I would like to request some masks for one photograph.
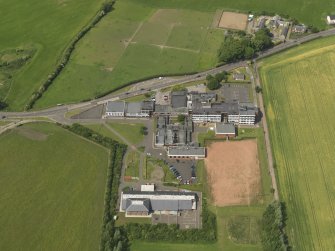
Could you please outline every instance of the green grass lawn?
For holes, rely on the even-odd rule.
[[[333,180],[335,173],[334,165],[335,137],[333,131],[335,124],[334,116],[330,115],[334,112],[335,70],[333,66],[335,62],[335,37],[332,37],[311,42],[264,60],[261,64],[260,74],[262,79],[264,93],[267,118],[269,125],[272,144],[278,177],[281,197],[287,206],[288,220],[287,232],[290,243],[294,250],[332,250],[335,245],[335,228],[333,223],[335,219],[335,188]]]
[[[84,126],[91,129],[104,136],[107,137],[111,138],[119,142],[122,142],[122,140],[115,134],[111,131],[103,124],[85,124]]]
[[[126,164],[125,176],[138,177],[139,175],[140,155],[141,154],[136,151],[129,151],[126,156],[125,162]]]
[[[0,32],[2,39],[0,39],[0,52],[5,50],[28,46],[37,49],[31,61],[19,71],[15,73],[12,79],[10,88],[0,85],[0,96],[6,96],[6,102],[10,104],[10,109],[15,110],[22,110],[33,92],[37,90],[50,73],[54,70],[57,62],[65,48],[71,40],[78,32],[96,13],[102,4],[103,0],[93,1],[86,0],[82,1],[61,1],[49,0],[43,1],[33,0],[19,1],[21,0],[6,1],[0,0],[1,11],[0,20]]]
[[[132,144],[137,145],[141,143],[143,141],[144,137],[140,132],[142,126],[144,126],[144,124],[140,123],[135,123],[131,122],[127,123],[121,122],[108,122],[108,125],[121,135]]]
[[[38,123],[26,125],[0,135],[0,211],[1,215],[0,220],[0,250],[97,250],[99,246],[104,205],[104,198],[106,183],[106,174],[109,154],[107,150],[95,144],[89,142],[55,125],[46,123]]]

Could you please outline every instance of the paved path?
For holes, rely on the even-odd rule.
[[[279,196],[277,183],[275,171],[274,169],[273,158],[270,139],[268,127],[265,112],[264,103],[262,93],[260,93],[256,95],[258,96],[259,108],[262,113],[263,117],[262,118],[262,122],[264,133],[265,142],[267,154],[268,162],[269,173],[271,177],[272,185],[273,190],[274,188],[274,198],[275,200],[279,200]],[[256,62],[254,62],[255,75],[254,78],[257,86],[261,86]]]

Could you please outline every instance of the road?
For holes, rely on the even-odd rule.
[[[134,84],[130,91],[117,94],[110,94],[98,99],[92,100],[92,101],[66,105],[54,107],[38,111],[30,112],[0,112],[0,116],[13,117],[51,117],[52,119],[57,121],[57,117],[60,118],[62,114],[64,115],[67,111],[80,108],[89,108],[99,104],[105,103],[110,100],[116,100],[135,96],[147,93],[151,91],[172,86],[179,84],[197,80],[204,80],[208,74],[214,75],[223,71],[229,71],[235,68],[247,66],[247,61],[241,61],[236,63],[228,64],[215,68],[195,74],[187,75],[174,78],[171,77],[167,78],[154,78],[146,81],[142,81]],[[312,34],[293,40],[291,40],[269,49],[261,53],[254,59],[255,61],[282,51],[287,49],[317,38],[335,35],[335,28]]]
[[[278,186],[277,185],[276,174],[274,168],[274,164],[270,140],[269,131],[266,118],[264,104],[263,97],[261,93],[257,94],[258,99],[258,103],[260,111],[262,114],[262,124],[264,132],[264,136],[266,149],[268,162],[269,173],[271,177],[274,198],[275,200],[279,200]],[[255,60],[254,65],[254,69],[255,73],[254,76],[254,81],[256,86],[261,86],[259,77],[257,64]]]
[[[229,71],[236,68],[248,66],[248,61],[241,61],[236,63],[228,64],[205,71],[199,73],[176,77],[160,78],[154,78],[146,81],[142,81],[133,84],[130,90],[126,92],[115,94],[112,93],[101,98],[86,102],[59,106],[38,111],[26,112],[0,112],[0,118],[4,116],[8,118],[23,118],[26,122],[36,117],[46,117],[57,122],[70,124],[74,122],[74,120],[68,119],[64,116],[68,111],[76,109],[89,109],[99,104],[103,104],[110,100],[117,100],[131,97],[151,92],[152,91],[192,81],[200,80],[204,80],[208,74],[214,75],[223,71]],[[269,56],[301,44],[321,37],[325,37],[335,35],[335,28],[308,35],[294,40],[290,40],[286,42],[262,52],[254,59],[256,76],[255,77],[256,85],[260,85],[260,81],[258,77],[256,61]],[[262,122],[264,130],[266,147],[268,156],[269,171],[272,181],[272,186],[274,190],[274,196],[275,200],[279,199],[278,189],[275,174],[268,127],[265,117],[265,113],[263,99],[262,95],[258,95],[259,106],[263,116]],[[16,125],[12,124],[1,129],[0,133]]]

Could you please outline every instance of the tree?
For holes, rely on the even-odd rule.
[[[219,83],[223,81],[224,80],[226,81],[228,77],[228,73],[225,71],[224,71],[220,73],[217,73],[214,77]]]
[[[253,47],[256,51],[261,51],[265,49],[267,49],[273,46],[272,40],[271,38],[271,34],[268,28],[262,28],[255,33],[255,36],[252,41]]]
[[[0,101],[0,110],[2,110],[8,107],[8,104],[6,102]]]
[[[113,9],[114,1],[108,1],[104,3],[103,2],[102,11],[104,11],[104,13],[108,13],[109,12]]]
[[[220,83],[214,78],[208,82],[207,86],[209,90],[215,90],[221,87]]]
[[[235,39],[234,37],[230,36],[229,36],[225,38],[224,42],[223,42],[219,51],[219,60],[228,63],[233,62],[238,60],[243,59],[244,55],[244,49],[242,43],[243,42],[239,39]]]
[[[143,126],[141,126],[140,130],[140,134],[145,135],[147,135],[148,131],[147,133],[147,127]]]
[[[249,46],[245,48],[245,53],[244,51],[245,59],[251,59],[253,58],[255,54],[255,50],[250,46]]]
[[[186,116],[181,114],[179,114],[177,118],[177,121],[180,123],[184,123],[185,121]]]
[[[262,88],[260,86],[256,86],[255,90],[257,94],[258,93],[261,93],[262,92]]]

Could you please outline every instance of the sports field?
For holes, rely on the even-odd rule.
[[[214,142],[207,147],[207,155],[205,162],[207,172],[208,182],[211,192],[213,204],[218,206],[237,205],[249,205],[256,202],[261,190],[261,177],[258,157],[257,140],[243,140],[242,141]]]
[[[130,82],[152,76],[192,72],[214,67],[217,62],[217,50],[223,40],[224,30],[211,28],[215,12],[206,12],[182,9],[164,9],[156,8],[126,1],[116,1],[115,9],[103,20],[81,41],[65,71],[58,78],[41,100],[37,103],[37,107],[43,107],[71,101],[80,101],[120,87]]]
[[[40,123],[24,125],[4,134],[0,135],[0,229],[0,250],[99,250],[101,229],[104,206],[104,198],[106,183],[108,159],[109,155],[106,149],[81,138],[53,124]]]
[[[30,62],[12,77],[10,86],[4,85],[0,85],[0,97],[6,97],[6,102],[10,104],[10,109],[22,110],[33,92],[41,86],[43,80],[54,70],[56,63],[66,46],[75,35],[95,14],[102,4],[103,0],[91,1],[87,0],[79,1],[53,0],[27,0],[23,1],[19,0],[12,0],[10,1],[0,0],[0,7],[1,11],[0,20],[0,52],[10,49],[32,47],[37,50]]]
[[[273,149],[278,176],[281,197],[287,206],[288,220],[287,233],[294,250],[333,250],[335,246],[335,185],[334,181],[335,173],[334,165],[335,139],[334,129],[335,125],[334,113],[335,73],[335,37],[314,41],[265,60],[261,64],[261,75],[264,93],[267,118],[269,125]]]

